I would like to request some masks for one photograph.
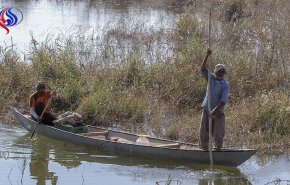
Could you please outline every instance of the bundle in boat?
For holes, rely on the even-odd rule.
[[[77,113],[73,112],[66,112],[62,114],[57,119],[52,122],[54,123],[56,128],[70,132],[77,133],[87,133],[88,131],[88,127],[82,123],[82,116]]]

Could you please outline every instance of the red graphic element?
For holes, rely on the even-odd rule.
[[[0,19],[0,26],[6,30],[7,31],[6,35],[7,34],[9,33],[9,29],[5,26],[6,21],[4,17],[5,14],[9,8],[7,8],[3,10],[0,16],[1,16]]]

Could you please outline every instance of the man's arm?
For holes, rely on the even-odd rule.
[[[30,114],[36,119],[40,118],[39,117],[36,113],[35,111],[35,107],[30,107]]]
[[[39,116],[36,114],[35,109],[35,104],[36,104],[35,100],[33,96],[31,96],[30,99],[30,114],[36,119],[38,119]]]
[[[57,95],[57,92],[53,90],[46,90],[45,92],[47,97],[49,98]]]
[[[207,49],[207,54],[205,58],[204,59],[204,60],[201,65],[201,71],[205,71],[207,67],[207,61],[209,56],[211,55],[212,51],[209,49]]]

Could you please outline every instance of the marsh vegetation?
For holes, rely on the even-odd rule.
[[[33,91],[35,83],[40,80],[45,80],[50,88],[58,91],[61,96],[53,101],[54,110],[58,112],[69,110],[76,111],[83,115],[87,124],[103,126],[117,126],[138,133],[149,133],[155,136],[192,142],[197,142],[197,135],[201,111],[200,106],[205,94],[206,84],[200,72],[199,67],[208,46],[208,3],[201,1],[169,1],[168,8],[180,6],[183,12],[172,27],[166,28],[157,25],[150,28],[144,26],[142,22],[130,24],[130,18],[124,21],[120,21],[103,30],[101,35],[96,34],[92,31],[86,31],[80,28],[56,35],[48,35],[44,41],[40,42],[33,36],[28,53],[23,57],[19,51],[14,48],[12,44],[0,44],[0,101],[2,105],[0,109],[2,117],[6,117],[11,105],[27,109],[28,98]],[[274,148],[287,150],[290,146],[289,130],[290,114],[289,87],[290,79],[290,37],[289,0],[274,1],[270,0],[262,1],[239,0],[231,1],[213,2],[213,27],[211,36],[213,44],[212,66],[218,63],[223,63],[227,65],[229,72],[227,77],[231,85],[230,100],[226,110],[227,131],[225,141],[227,146],[239,146],[258,147],[262,149]],[[99,1],[90,1],[91,7]]]

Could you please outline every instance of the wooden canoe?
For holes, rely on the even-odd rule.
[[[82,133],[78,134],[66,131],[50,126],[40,124],[37,129],[37,133],[45,136],[51,138],[74,144],[92,148],[99,150],[108,151],[135,157],[143,157],[158,160],[176,161],[186,163],[192,163],[209,164],[209,155],[207,151],[200,150],[197,145],[181,142],[150,137],[146,137],[149,141],[149,145],[145,145],[137,144],[136,141],[139,137],[134,134],[91,126],[88,126],[88,133]],[[213,155],[214,165],[229,166],[234,167],[238,166],[247,160],[253,155],[255,154],[256,150],[252,149],[245,149],[223,148],[222,151],[213,151]],[[20,122],[22,126],[31,133],[36,123],[36,122],[32,120],[30,116],[22,114],[15,108],[11,108],[16,119]]]

